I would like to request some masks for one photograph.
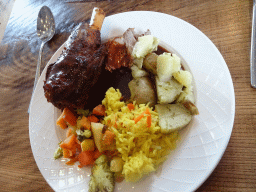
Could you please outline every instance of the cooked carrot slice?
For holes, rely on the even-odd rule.
[[[96,106],[93,110],[92,114],[94,114],[100,116],[105,116],[106,115],[105,110],[105,106],[101,105]]]
[[[91,115],[87,117],[90,122],[95,122],[95,123],[99,122],[99,120],[95,115]]]
[[[75,156],[76,152],[76,148],[71,149],[63,148],[63,157],[66,158],[71,158]]]
[[[98,149],[96,149],[94,153],[94,158],[95,160],[102,155],[101,151],[100,153]]]
[[[74,165],[74,163],[78,161],[78,156],[77,156],[73,158],[67,162],[65,163],[68,165]]]
[[[152,122],[151,115],[149,108],[146,108],[145,113],[146,114],[148,114],[147,119],[147,126],[150,127]]]
[[[133,103],[129,103],[128,105],[127,103],[127,106],[130,111],[135,109],[134,108],[134,107]]]
[[[81,146],[82,145],[77,142],[76,145],[76,149],[79,151],[77,152],[81,152],[82,151]]]
[[[58,119],[57,118],[56,124],[62,128],[62,129],[66,129],[68,126],[66,122],[63,118],[64,114],[62,113]]]
[[[135,118],[134,117],[135,124],[139,122],[144,116],[144,113],[146,112],[144,112],[141,114]]]
[[[151,120],[151,115],[148,115],[147,118],[147,126],[150,127],[151,127],[152,119]]]
[[[76,145],[71,149],[70,150],[70,157],[74,157],[76,154],[76,148],[77,150]]]
[[[145,113],[145,114],[149,114],[150,115],[151,114],[149,108],[146,108]]]
[[[73,133],[72,128],[69,128],[66,133],[66,137],[68,137],[72,135]]]
[[[66,138],[60,145],[60,146],[63,150],[65,148],[71,150],[74,148],[76,148],[76,146],[77,140],[75,135],[73,133],[72,135]]]
[[[134,117],[135,124],[139,122],[144,116],[146,113],[147,115],[147,126],[150,127],[151,125],[152,119],[151,118],[151,114],[149,108],[145,108],[147,109],[141,114],[135,118]]]
[[[102,143],[106,145],[111,145],[114,141],[115,135],[112,131],[106,130],[102,138]]]
[[[94,151],[85,151],[81,152],[78,156],[78,159],[80,163],[81,167],[82,166],[92,165],[94,162]]]
[[[71,156],[70,151],[69,149],[63,148],[63,157],[65,158],[69,158]]]
[[[67,108],[66,107],[63,111],[63,119],[68,123],[73,126],[75,126],[77,121],[77,118],[75,114]]]
[[[81,125],[84,129],[91,130],[91,123],[87,117],[83,116],[80,122]]]

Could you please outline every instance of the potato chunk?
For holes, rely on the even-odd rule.
[[[131,67],[132,73],[133,78],[137,79],[135,78],[140,78],[145,76],[149,76],[149,73],[146,71],[142,69],[141,69],[135,65],[134,65]]]
[[[173,74],[173,77],[180,83],[186,87],[190,88],[192,83],[192,76],[190,72],[188,71],[181,70]]]
[[[91,125],[93,135],[95,144],[97,148],[100,152],[103,152],[104,150],[104,146],[102,146],[101,139],[102,141],[103,134],[102,132],[104,125],[100,123],[96,123],[92,122]]]
[[[198,115],[199,113],[198,109],[195,105],[195,100],[194,95],[192,91],[192,88],[187,88],[187,86],[179,96],[176,101],[177,103],[181,103],[190,111],[192,115]]]
[[[175,73],[179,71],[181,67],[180,58],[176,55],[174,53],[172,57],[171,53],[164,53],[160,55],[159,55],[157,59],[157,74],[159,78],[159,80],[164,82],[168,81],[172,78],[172,74]]]
[[[161,132],[166,134],[183,128],[191,121],[192,117],[192,116],[189,110],[182,105],[180,104],[169,104],[161,105],[163,104],[158,104],[155,106],[157,111],[159,115],[159,125],[161,128]]]
[[[181,103],[188,102],[188,101],[194,104],[195,104],[195,100],[194,95],[192,89],[193,88],[186,88],[188,87],[184,88],[184,89],[177,99],[176,102]]]
[[[145,56],[153,51],[156,51],[157,49],[158,44],[160,40],[157,38],[151,35],[145,35],[140,37],[139,36],[138,41],[135,45],[133,49],[132,56],[135,58],[141,58],[145,57]]]
[[[173,78],[170,80],[166,82],[163,82],[158,79],[160,78],[156,78],[156,85],[157,89],[158,103],[163,104],[172,103],[179,95],[182,91],[182,88],[183,86]]]
[[[151,81],[148,77],[140,77],[142,78],[137,78],[130,81],[128,85],[131,93],[131,100],[136,101],[137,104],[145,104],[150,103],[149,106],[152,106],[156,104],[156,96],[155,91],[153,85]]]
[[[106,150],[113,151],[116,149],[115,144],[115,143],[110,144],[112,145],[104,145],[102,142],[103,135],[103,131],[104,125],[100,123],[96,123],[92,122],[91,125],[93,135],[95,144],[97,148],[100,151],[98,152],[102,152]]]
[[[151,53],[147,55],[144,59],[143,63],[143,67],[153,74],[156,75],[157,75],[157,61],[158,55],[155,53]]]

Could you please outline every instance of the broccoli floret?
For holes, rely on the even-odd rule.
[[[89,183],[89,192],[113,192],[114,190],[115,183],[114,180],[114,173],[110,171],[109,162],[106,155],[101,155],[95,162],[95,163],[92,169],[90,182]]]

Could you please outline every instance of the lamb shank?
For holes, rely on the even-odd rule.
[[[43,87],[45,96],[48,102],[51,102],[56,108],[62,109],[66,107],[71,108],[83,108],[87,103],[90,91],[97,81],[103,68],[104,59],[106,54],[106,47],[101,44],[101,34],[100,32],[103,21],[105,17],[105,14],[102,9],[94,8],[90,24],[82,23],[71,35],[67,41],[64,50],[56,62],[49,65],[47,69],[46,76]]]

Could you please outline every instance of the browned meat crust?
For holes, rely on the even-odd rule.
[[[47,69],[46,78],[44,82],[44,92],[48,102],[50,102],[56,107],[62,109],[66,107],[73,108],[83,108],[89,98],[89,94],[90,90],[94,85],[97,81],[101,73],[103,67],[103,63],[106,53],[106,49],[104,45],[101,45],[101,39],[99,30],[90,28],[88,24],[82,23],[79,28],[75,30],[67,41],[67,45],[61,55],[55,63],[49,65]]]
[[[127,48],[125,45],[122,37],[118,37],[111,40],[110,40],[106,43],[107,49],[106,64],[106,69],[111,72],[114,70],[119,69],[122,67],[131,67],[132,63],[132,59],[130,53],[128,53]]]

